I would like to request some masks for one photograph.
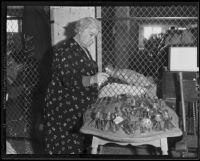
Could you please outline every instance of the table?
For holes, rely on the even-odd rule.
[[[110,140],[95,136],[93,136],[92,145],[92,149],[91,153],[94,154],[102,154],[102,147],[101,145],[104,145],[108,143],[113,143],[121,145],[126,145],[131,144],[129,145],[137,146],[141,145],[148,144],[152,145],[156,147],[160,147],[162,152],[162,155],[168,155],[168,146],[167,137],[159,138],[154,140],[148,141],[139,142],[135,143],[131,142],[119,142]],[[100,149],[99,153],[97,150],[100,145]]]

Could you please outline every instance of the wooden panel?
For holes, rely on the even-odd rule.
[[[170,98],[176,98],[176,94],[177,92],[176,93],[177,88],[176,90],[177,80],[177,74],[175,73],[165,72],[164,70],[162,80],[162,97],[163,99]]]
[[[178,78],[178,74],[174,72],[173,73],[171,72],[165,71],[163,72],[162,83],[162,98],[166,99],[169,98],[179,99],[180,97],[180,90],[179,86],[180,86]],[[194,79],[195,79],[195,73],[193,72],[186,72],[184,73],[183,74],[183,85],[184,95],[185,101],[190,101],[195,97],[197,96],[197,93],[195,85],[196,83]]]

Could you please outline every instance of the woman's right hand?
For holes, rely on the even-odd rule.
[[[109,76],[107,73],[102,72],[98,72],[98,73],[91,77],[90,82],[90,84],[95,84],[95,83],[99,85],[103,84],[106,80],[107,82],[107,80]]]

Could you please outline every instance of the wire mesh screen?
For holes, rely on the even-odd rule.
[[[38,61],[34,59],[29,55],[27,54],[26,50],[28,50],[26,41],[22,34],[22,23],[23,9],[8,9],[7,12],[7,27],[6,25],[7,31],[7,95],[8,93],[6,112],[6,126],[7,124],[6,133],[7,137],[15,137],[30,138],[31,125],[31,110],[32,96],[32,92],[38,80],[38,73],[37,69],[38,65]]]
[[[126,86],[116,86],[105,88],[103,96],[112,96],[117,94],[128,93],[132,95],[142,96],[145,95],[152,98],[159,96],[159,91],[162,75],[163,68],[168,65],[168,50],[170,46],[197,46],[197,38],[198,8],[195,6],[176,6],[126,6],[120,7],[110,6],[101,7],[101,14],[98,18],[102,21],[102,38],[98,41],[102,41],[102,57],[102,70],[105,70],[110,65],[115,72],[114,77],[121,78],[119,79],[126,81],[123,83],[135,86],[134,92]],[[118,89],[121,91],[116,91]]]
[[[122,86],[114,86],[111,88],[105,88],[104,95],[110,96],[126,92],[136,95],[143,95],[148,94],[149,97],[157,96],[162,75],[162,68],[168,64],[167,55],[169,46],[197,46],[197,26],[198,8],[195,6],[126,6],[120,7],[110,6],[101,7],[101,17],[97,17],[102,21],[102,38],[96,41],[100,41],[101,46],[97,46],[97,48],[101,48],[102,53],[97,53],[102,55],[102,69],[104,70],[109,64],[115,72],[115,77],[120,78],[122,82]],[[12,9],[7,11],[7,78],[8,82],[7,86],[8,96],[6,112],[7,136],[16,137],[30,137],[30,133],[32,126],[31,113],[32,93],[38,81],[38,66],[39,62],[28,54],[31,46],[31,36],[23,38],[22,31],[22,16],[23,10],[16,10]],[[130,89],[127,84],[130,84],[136,87]]]

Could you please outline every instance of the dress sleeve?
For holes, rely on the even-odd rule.
[[[65,86],[67,88],[75,87],[76,86],[83,86],[82,82],[82,78],[83,76],[81,72],[81,67],[79,62],[80,60],[78,59],[80,59],[78,55],[74,53],[73,49],[72,49],[68,47],[68,48],[57,50],[55,54],[55,60],[54,58],[55,64],[56,65],[52,68],[55,68],[57,73],[56,73],[59,77],[64,87]]]

